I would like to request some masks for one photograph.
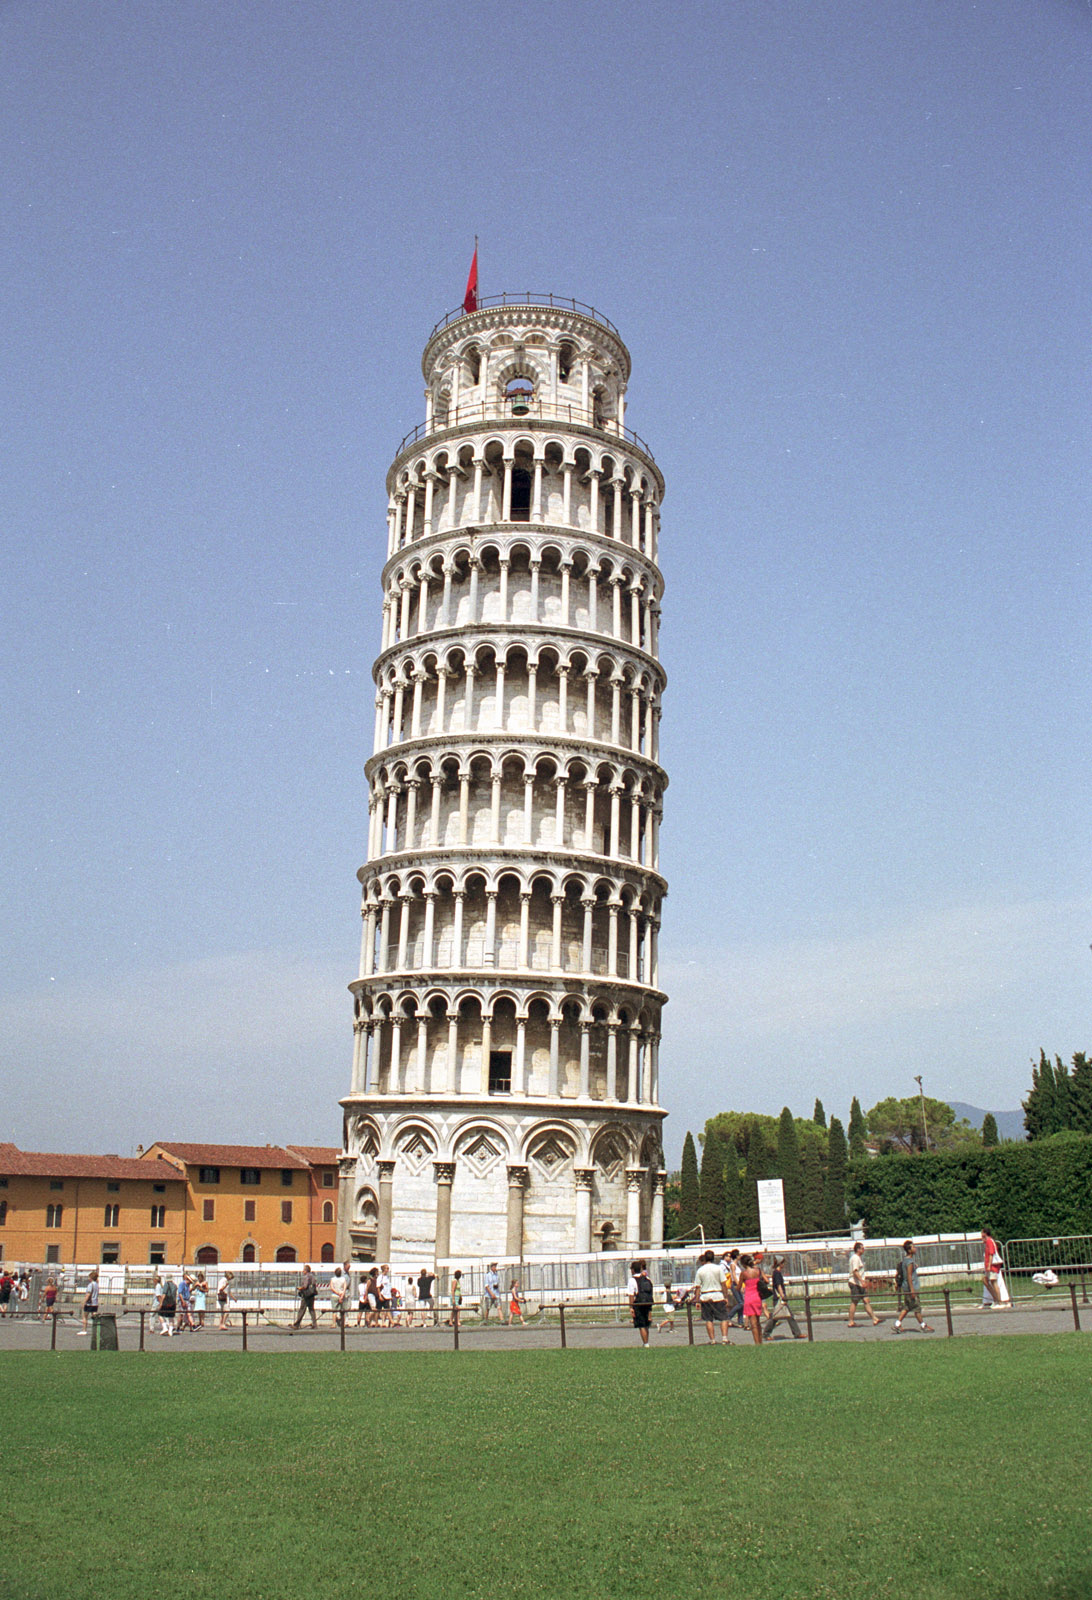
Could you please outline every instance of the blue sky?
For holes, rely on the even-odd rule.
[[[1033,1054],[1092,1048],[1088,797],[1092,10],[1083,0],[839,3],[369,5],[247,0],[127,7],[8,0],[0,9],[4,335],[0,438],[4,564],[3,1135],[29,1148],[126,1150],[156,1138],[337,1142],[352,1050],[346,984],[355,974],[380,567],[385,547],[384,475],[400,437],[423,417],[420,351],[433,323],[460,300],[475,233],[481,236],[481,292],[552,291],[594,303],[618,325],[634,356],[627,415],[664,468],[665,868],[663,1084],[668,1154],[718,1109],[847,1108],[915,1089],[1003,1109],[1026,1093]]]

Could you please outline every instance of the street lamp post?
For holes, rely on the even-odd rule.
[[[915,1075],[915,1082],[918,1084],[921,1109],[922,1132],[923,1142],[923,1150],[927,1150],[929,1141],[928,1138],[926,1110],[922,1079],[922,1075]]]

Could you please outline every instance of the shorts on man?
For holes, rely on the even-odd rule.
[[[710,1300],[703,1297],[700,1307],[702,1321],[708,1322],[722,1322],[728,1319],[728,1309],[724,1299]]]
[[[652,1308],[651,1304],[643,1303],[635,1303],[632,1309],[633,1319],[633,1326],[638,1329],[650,1327],[650,1320]]]
[[[850,1281],[849,1287],[851,1302],[855,1306],[861,1303],[866,1298],[866,1292],[864,1287],[854,1281]]]

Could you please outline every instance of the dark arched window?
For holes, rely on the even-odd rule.
[[[335,1257],[333,1244],[325,1243],[321,1249],[321,1258],[322,1263],[328,1263],[333,1262]]]
[[[334,1220],[334,1210],[332,1202],[328,1201],[323,1203],[322,1218],[323,1223],[332,1223]]]
[[[256,1247],[252,1244],[247,1244],[243,1247],[241,1259],[245,1263],[254,1263],[256,1260]]]
[[[196,1263],[203,1266],[208,1266],[217,1265],[219,1261],[219,1253],[215,1246],[206,1245],[198,1249],[196,1253]]]
[[[531,508],[532,479],[530,472],[522,468],[514,468],[512,474],[510,517],[512,521],[525,522],[530,520]]]
[[[283,1245],[277,1249],[275,1258],[278,1263],[284,1263],[295,1262],[297,1259],[297,1254],[295,1248],[289,1245]]]

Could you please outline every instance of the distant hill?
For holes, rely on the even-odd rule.
[[[999,1137],[1003,1139],[1024,1141],[1026,1137],[1023,1110],[993,1112],[997,1125]],[[980,1129],[987,1113],[985,1109],[954,1100],[946,1101],[955,1112],[957,1119],[964,1118],[976,1128]]]

